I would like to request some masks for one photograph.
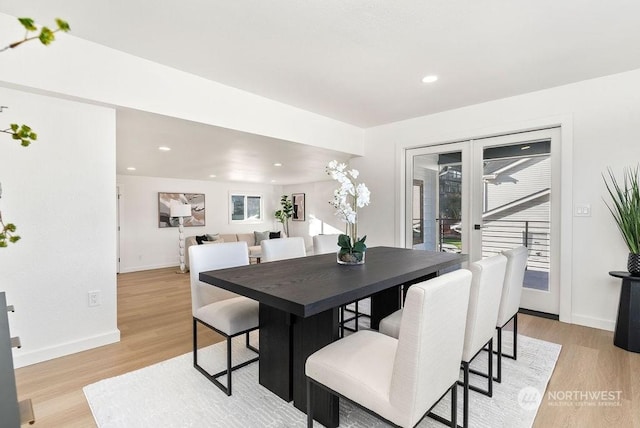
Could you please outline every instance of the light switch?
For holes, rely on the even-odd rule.
[[[590,204],[576,204],[574,207],[574,216],[579,217],[590,217],[591,215],[591,208]]]

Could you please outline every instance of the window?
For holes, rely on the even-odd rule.
[[[241,222],[245,223],[258,223],[262,222],[262,196],[253,194],[232,193],[230,196],[230,223],[237,223]]]

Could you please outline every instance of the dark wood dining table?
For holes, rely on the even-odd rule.
[[[420,282],[437,275],[439,271],[457,266],[467,259],[467,255],[389,247],[372,247],[367,250],[365,264],[349,266],[336,264],[336,254],[325,254],[199,273],[200,280],[258,301],[260,305],[259,356],[259,383],[286,401],[292,401],[299,410],[306,411],[306,383],[304,366],[308,356],[329,343],[339,339],[338,310],[341,306],[371,296],[371,328],[377,328],[380,320],[400,307],[402,298],[401,287]],[[314,418],[329,428],[339,424],[338,409],[338,397],[319,389],[314,391]]]

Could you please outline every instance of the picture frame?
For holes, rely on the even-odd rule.
[[[206,226],[205,195],[200,193],[180,193],[158,192],[158,228],[179,227],[179,222],[178,218],[170,218],[170,208],[171,204],[177,202],[181,204],[190,204],[192,213],[191,217],[184,217],[183,224],[186,227],[197,227]]]
[[[292,221],[305,221],[305,193],[293,193],[292,196],[293,212],[292,217]]]

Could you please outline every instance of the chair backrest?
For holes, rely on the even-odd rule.
[[[410,415],[411,421],[410,426],[415,425],[425,413],[458,378],[464,338],[464,333],[472,274],[464,268],[410,287],[405,303],[390,387],[390,403],[404,414]]]
[[[528,256],[528,251],[527,247],[521,246],[510,250],[506,250],[501,253],[507,258],[506,270],[501,299],[496,327],[502,327],[518,312],[519,308]]]
[[[505,256],[500,254],[469,264],[473,276],[471,286],[470,296],[465,335],[465,339],[462,360],[469,362],[475,355],[493,336],[495,330],[505,273],[507,260]]]
[[[204,245],[194,245],[189,248],[190,274],[192,305],[192,311],[195,316],[195,311],[199,308],[205,305],[230,298],[237,297],[237,294],[231,292],[200,281],[199,276],[200,272],[220,269],[245,265],[249,265],[248,249],[246,241]]]
[[[268,262],[306,256],[305,244],[303,237],[293,237],[291,238],[284,238],[264,240],[261,242],[262,262]]]
[[[327,235],[317,235],[313,236],[313,244],[314,254],[318,254],[337,253],[338,249],[341,248],[337,245],[339,234],[329,234]]]

